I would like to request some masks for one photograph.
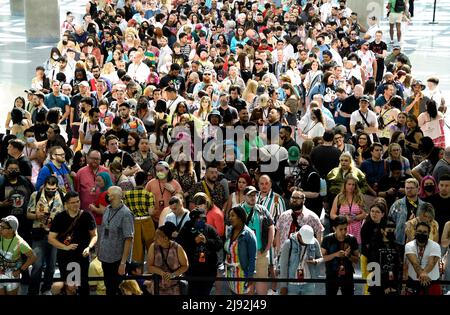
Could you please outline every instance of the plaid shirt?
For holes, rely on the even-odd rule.
[[[142,187],[141,187],[125,192],[124,201],[136,218],[137,217],[149,216],[149,210],[150,208],[154,209],[155,204],[154,197],[153,193],[148,191]]]

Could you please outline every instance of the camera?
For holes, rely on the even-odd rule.
[[[364,130],[364,124],[360,121],[358,121],[355,126],[355,130],[356,134],[359,134],[363,132]]]

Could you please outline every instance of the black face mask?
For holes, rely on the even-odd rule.
[[[67,40],[63,40],[62,43],[64,46],[68,44],[68,41]]]
[[[405,144],[405,140],[399,140],[398,143],[401,147],[404,147]]]
[[[86,113],[86,109],[85,108],[81,108],[81,112],[84,113]]]
[[[109,194],[108,196],[106,193],[105,200],[109,205],[110,201]]]
[[[424,185],[424,189],[426,192],[433,193],[435,190],[435,185],[426,185],[425,187]]]
[[[386,233],[386,238],[390,241],[394,241],[396,237],[395,238],[395,233],[394,231],[390,231]]]
[[[49,198],[51,198],[55,196],[56,192],[57,191],[51,191],[45,190],[45,196]]]
[[[420,243],[426,243],[429,237],[428,234],[424,233],[415,233],[415,239]]]
[[[91,47],[93,46],[93,43],[92,42],[88,42],[87,45]]]
[[[9,171],[8,174],[8,178],[13,179],[19,178],[17,177],[20,175],[20,171],[12,170],[14,171]]]

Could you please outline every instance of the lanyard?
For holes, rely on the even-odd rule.
[[[161,195],[162,199],[163,198],[164,193],[166,189],[164,188],[166,187],[162,187],[161,189],[161,183],[159,179],[158,182],[159,188]]]
[[[427,243],[428,244],[428,240],[427,242],[423,248],[423,250],[418,249],[420,248],[416,240],[416,248],[417,256],[419,260],[419,265],[422,266],[422,262],[426,247]]]
[[[1,242],[2,252],[3,250],[5,257],[7,253],[8,253],[11,246],[14,240],[15,236],[14,236],[8,246],[5,252],[5,249],[4,251],[3,241],[3,237],[1,238]]]
[[[122,203],[122,206],[118,209],[117,209],[115,213],[111,216],[111,212],[109,215],[107,220],[108,224],[109,227],[110,223],[112,220],[117,214],[124,206]]]

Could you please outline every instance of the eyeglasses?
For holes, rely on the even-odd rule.
[[[256,65],[261,65],[263,63],[258,62],[256,63],[254,64]]]
[[[291,198],[289,199],[296,200],[302,200],[306,198],[304,197],[299,197],[291,196]]]
[[[54,155],[59,156],[65,156],[65,153],[54,153]]]

